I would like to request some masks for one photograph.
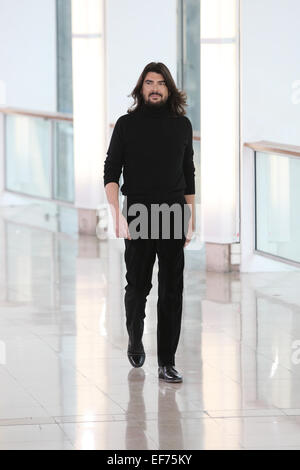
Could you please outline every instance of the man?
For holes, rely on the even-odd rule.
[[[133,367],[141,367],[145,360],[145,353],[142,341],[144,326],[146,300],[152,286],[151,282],[154,262],[157,254],[159,266],[158,280],[157,333],[158,377],[167,382],[182,382],[182,377],[175,368],[175,355],[179,339],[181,326],[184,260],[184,248],[191,240],[195,226],[195,169],[193,161],[192,126],[189,120],[185,115],[186,95],[177,89],[169,70],[164,64],[152,62],[145,67],[131,95],[135,101],[127,113],[117,120],[111,139],[104,166],[104,182],[106,194],[112,212],[116,235],[125,239],[125,249],[126,277],[127,283],[125,296],[126,324],[129,336],[128,351],[128,359]],[[154,225],[151,211],[155,204],[163,204],[169,207],[175,204],[182,209],[189,207],[188,219],[183,215],[182,222],[185,231],[180,238],[174,235],[175,223],[171,220],[171,234],[167,239],[161,235],[162,227],[158,222],[159,235],[138,238],[130,228],[134,219],[130,211],[137,204],[143,204],[150,216],[142,223],[148,226],[148,221]],[[120,212],[119,203],[119,179],[123,168],[123,183],[121,191],[125,198],[124,208]]]

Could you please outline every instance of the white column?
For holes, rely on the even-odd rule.
[[[212,262],[208,269],[214,269],[214,256],[219,270],[227,270],[229,255],[228,249],[231,243],[239,241],[239,62],[238,58],[239,50],[239,0],[201,0],[201,189],[203,238],[206,243],[207,251]]]
[[[79,216],[79,229],[81,233],[95,234],[96,220],[96,208],[104,201],[103,178],[103,165],[106,152],[106,78],[105,43],[105,0],[72,0],[73,74],[74,137],[75,190],[75,201]]]

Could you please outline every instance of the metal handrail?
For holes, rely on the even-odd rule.
[[[298,146],[283,144],[267,141],[260,141],[256,142],[250,143],[245,143],[244,146],[250,148],[256,152],[275,153],[283,155],[298,157],[300,157],[300,146]]]
[[[72,114],[49,112],[29,110],[18,108],[10,107],[6,107],[0,106],[0,113],[7,115],[9,114],[12,115],[20,115],[39,118],[50,120],[55,120],[73,122],[73,116]]]

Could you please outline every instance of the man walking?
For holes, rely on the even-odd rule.
[[[147,297],[152,287],[152,277],[153,267],[157,254],[159,267],[158,280],[157,333],[158,377],[166,382],[182,382],[182,377],[175,368],[175,357],[180,335],[182,312],[184,257],[184,248],[191,240],[195,225],[195,169],[193,160],[192,127],[190,120],[185,116],[186,94],[178,90],[169,70],[164,64],[152,62],[145,67],[131,95],[135,101],[127,113],[117,120],[111,139],[104,166],[104,182],[106,194],[112,212],[116,236],[124,238],[125,246],[126,280],[125,296],[126,324],[129,336],[128,351],[128,359],[133,367],[141,367],[146,359],[142,340],[144,328],[145,309]],[[171,217],[171,230],[167,238],[162,235],[162,225],[158,222],[158,235],[152,236],[154,227],[153,208],[156,204],[172,207],[177,204],[182,210],[182,221],[183,233],[179,238],[175,233],[175,219]],[[134,217],[130,211],[137,204],[141,204],[147,209],[148,219],[142,223],[146,226],[151,226],[151,235],[139,237],[131,229]],[[119,207],[119,180],[123,169],[123,183],[121,190],[125,200],[122,212]],[[189,208],[187,217],[185,208]]]

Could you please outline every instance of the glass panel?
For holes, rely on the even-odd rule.
[[[191,120],[193,127],[195,133],[200,133],[200,0],[185,0],[182,5],[182,9],[178,9],[180,15],[183,15],[178,20],[178,33],[181,37],[181,44],[182,50],[179,54],[182,58],[181,70],[179,74],[182,82],[178,85],[183,88],[187,95],[188,100],[187,115]]]
[[[12,116],[8,115],[6,118],[6,189],[34,196],[47,198],[51,198],[51,123],[46,120],[37,118],[22,116]]]
[[[179,0],[178,5],[178,42],[179,46],[178,55],[179,60],[178,67],[178,86],[182,88],[187,94],[187,115],[192,123],[195,138],[193,142],[194,153],[196,196],[196,203],[200,205],[201,195],[200,187],[201,175],[200,150],[200,0],[187,0],[185,1]],[[200,224],[200,215],[197,220]]]
[[[300,262],[300,208],[299,204],[300,196],[300,189],[299,185],[300,173],[300,159],[276,154],[276,155],[258,152],[256,154],[256,249],[266,253],[278,256],[296,262]]]
[[[72,41],[71,10],[71,0],[57,0],[57,70],[57,89],[58,99],[57,108],[58,112],[69,113],[73,113],[73,99],[72,95],[73,91],[72,86]]]
[[[73,150],[73,126],[70,122],[55,122],[55,164],[54,187],[54,198],[58,200],[69,202],[74,202],[74,173]]]
[[[178,74],[177,76],[178,86],[186,92],[187,96],[187,115],[191,121],[193,128],[194,138],[193,142],[195,173],[195,181],[196,193],[195,197],[196,207],[196,233],[201,234],[201,215],[200,211],[201,195],[201,165],[200,142],[200,53],[201,49],[200,44],[200,0],[178,0],[177,4],[178,24],[177,37],[178,47]]]

